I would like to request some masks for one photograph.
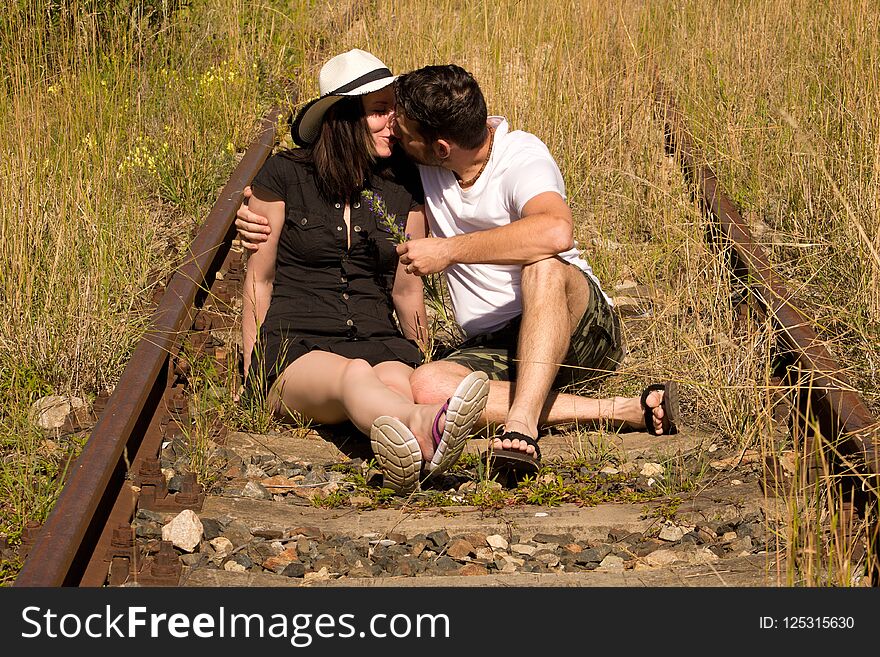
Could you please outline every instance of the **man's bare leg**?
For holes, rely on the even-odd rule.
[[[638,429],[646,429],[640,399],[619,397],[600,399],[553,392],[551,388],[560,364],[567,354],[571,334],[581,319],[589,301],[590,288],[580,270],[556,258],[552,258],[524,267],[522,280],[523,312],[518,345],[518,374],[516,383],[490,381],[490,394],[484,417],[485,424],[504,424],[507,431],[515,431],[537,438],[538,427],[579,422],[611,421]],[[452,362],[440,361],[423,365],[414,372],[411,382],[416,401],[423,403],[441,402],[470,370]],[[662,391],[654,391],[646,398],[646,405],[652,410],[654,434],[662,434]],[[494,441],[493,448],[518,449],[530,454],[534,453],[534,447],[518,440],[499,440]]]
[[[517,349],[517,383],[505,426],[505,430],[517,432],[537,438],[540,414],[569,347],[571,333],[587,306],[590,290],[580,270],[556,258],[549,258],[523,267],[521,281],[523,310]]]
[[[648,430],[644,423],[644,417],[639,398],[614,397],[600,399],[551,391],[541,408],[538,422],[539,426],[551,426],[581,422],[586,423],[608,421],[638,430]],[[437,404],[446,401],[454,392],[458,384],[471,370],[465,366],[449,361],[438,360],[421,366],[414,372],[410,381],[416,402],[424,404]],[[490,391],[487,405],[481,420],[482,426],[504,424],[507,420],[516,386],[512,382],[490,380]],[[646,403],[653,411],[653,429],[656,434],[662,433],[662,392],[656,391],[649,394]]]

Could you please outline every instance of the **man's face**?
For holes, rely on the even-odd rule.
[[[419,164],[437,166],[441,164],[440,160],[436,157],[432,148],[419,131],[417,122],[409,119],[400,111],[399,105],[395,111],[392,126],[392,133],[398,141],[406,154],[415,162]]]

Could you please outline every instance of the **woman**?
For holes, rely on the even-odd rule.
[[[280,412],[295,413],[324,425],[350,421],[371,438],[374,453],[385,475],[385,485],[403,494],[417,487],[422,470],[432,477],[454,464],[486,402],[489,387],[485,373],[469,375],[444,405],[415,405],[408,378],[421,359],[417,344],[420,328],[427,326],[421,279],[405,271],[395,252],[395,234],[423,237],[427,234],[418,172],[394,151],[390,124],[394,109],[393,75],[379,59],[361,50],[352,50],[328,60],[319,74],[321,96],[301,107],[292,124],[293,139],[303,148],[276,154],[267,161],[252,183],[251,211],[269,218],[271,232],[267,241],[249,259],[244,285],[243,344],[248,386],[265,386],[270,404]],[[400,330],[391,312],[396,310]]]

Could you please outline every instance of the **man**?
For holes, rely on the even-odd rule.
[[[538,430],[541,425],[609,419],[658,434],[675,432],[675,384],[650,385],[639,398],[595,399],[553,391],[568,383],[581,383],[616,369],[623,353],[618,318],[587,262],[580,257],[573,238],[573,225],[561,174],[546,146],[533,134],[511,130],[503,117],[489,117],[482,92],[474,78],[460,66],[426,66],[397,79],[394,133],[401,147],[419,167],[431,237],[410,240],[398,246],[398,253],[407,270],[421,276],[444,271],[456,319],[466,335],[466,341],[446,357],[419,367],[410,380],[417,403],[443,402],[470,371],[483,370],[492,378],[484,422],[505,426],[492,445],[495,464],[531,474],[539,468]],[[250,249],[264,230],[243,205],[236,224]]]

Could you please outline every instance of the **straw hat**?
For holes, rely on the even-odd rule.
[[[321,122],[327,110],[334,104],[345,97],[360,96],[382,89],[392,83],[396,78],[381,60],[369,53],[359,49],[354,49],[331,58],[324,64],[319,73],[320,96],[310,101],[300,109],[292,123],[292,138],[300,146],[310,146],[318,136]]]

